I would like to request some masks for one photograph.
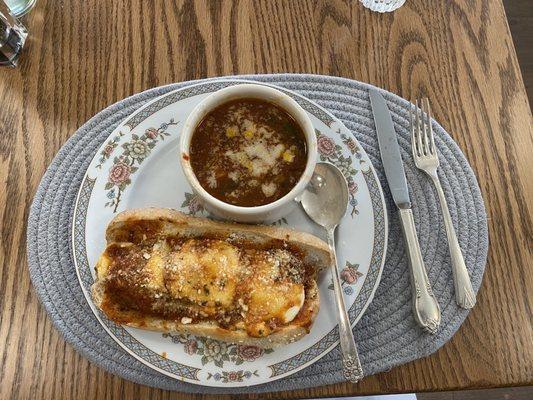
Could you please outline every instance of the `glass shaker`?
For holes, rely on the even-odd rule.
[[[10,10],[4,1],[0,0],[0,66],[5,65],[15,67],[17,64],[20,53],[24,45],[27,35],[27,29],[21,24],[19,20],[12,15]]]

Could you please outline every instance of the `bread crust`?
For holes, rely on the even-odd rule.
[[[319,307],[319,293],[316,281],[316,273],[330,263],[332,258],[328,245],[318,238],[310,234],[280,227],[253,225],[247,225],[214,221],[209,219],[190,216],[175,210],[160,208],[145,208],[125,211],[116,216],[109,224],[106,231],[106,238],[108,245],[120,240],[121,230],[128,222],[149,221],[155,221],[162,223],[161,234],[179,234],[188,237],[200,237],[204,235],[219,235],[227,236],[233,234],[241,236],[247,241],[254,242],[259,244],[274,240],[281,240],[300,249],[304,257],[304,261],[315,267],[315,277],[306,287],[304,303],[298,315],[306,313],[305,324],[298,323],[298,316],[292,321],[266,337],[250,337],[245,330],[230,330],[219,327],[215,321],[184,324],[179,321],[152,317],[134,312],[135,318],[124,318],[136,321],[123,324],[133,327],[162,332],[174,332],[206,337],[227,342],[258,346],[264,348],[271,348],[292,342],[299,339],[309,332],[310,328],[318,313]],[[100,279],[97,273],[97,278],[92,287],[92,295],[94,303],[98,308],[102,309],[102,304],[105,300],[105,280]],[[114,312],[120,315],[121,311],[117,308]]]

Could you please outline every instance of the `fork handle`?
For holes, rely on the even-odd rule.
[[[407,253],[409,260],[411,275],[411,281],[413,288],[413,308],[415,320],[421,326],[428,332],[434,334],[436,333],[440,324],[441,318],[440,308],[435,296],[432,291],[430,282],[426,272],[416,232],[412,210],[409,208],[404,209],[399,209],[399,213],[407,249]]]
[[[452,221],[445,196],[438,176],[436,174],[431,176],[437,191],[442,212],[450,253],[457,305],[465,309],[470,309],[476,304],[476,296],[472,286],[462,253],[460,248],[455,230]]]

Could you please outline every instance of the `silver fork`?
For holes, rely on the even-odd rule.
[[[439,161],[435,146],[433,132],[431,124],[431,115],[430,111],[429,100],[427,98],[420,100],[421,108],[417,99],[414,109],[412,106],[410,112],[411,140],[413,157],[417,168],[425,172],[432,180],[437,191],[442,211],[451,258],[457,304],[462,308],[469,309],[475,305],[476,300],[475,296],[453,224],[442,187],[437,172]]]

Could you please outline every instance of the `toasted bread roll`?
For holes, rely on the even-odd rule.
[[[96,280],[92,288],[94,302],[112,321],[129,326],[152,330],[205,336],[228,342],[251,344],[266,348],[295,341],[308,333],[319,309],[319,296],[316,280],[316,273],[332,261],[327,244],[312,235],[278,227],[245,225],[218,222],[203,218],[192,217],[171,209],[148,208],[126,211],[116,216],[109,225],[106,232],[107,246],[96,265]]]

